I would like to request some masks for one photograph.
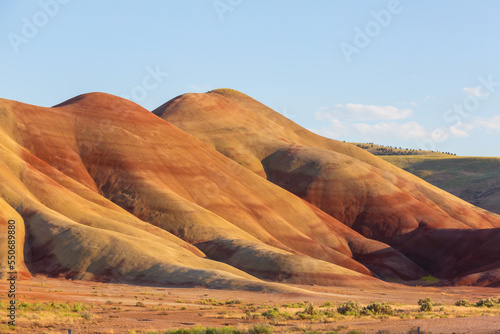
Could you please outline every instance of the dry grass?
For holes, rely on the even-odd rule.
[[[286,333],[302,327],[308,332],[317,331],[325,332],[342,327],[342,334],[348,329],[369,333],[364,326],[386,329],[385,325],[398,326],[407,322],[458,319],[465,321],[488,323],[500,315],[500,307],[456,306],[455,301],[466,298],[474,305],[481,300],[492,300],[498,302],[494,289],[470,288],[447,288],[442,291],[431,287],[408,287],[404,290],[370,290],[321,287],[320,291],[327,292],[310,295],[260,293],[256,292],[239,292],[236,297],[234,291],[191,289],[179,289],[68,281],[38,277],[31,281],[21,281],[19,292],[21,300],[17,314],[18,331],[24,333],[66,333],[65,329],[72,328],[75,333],[109,333],[113,327],[115,333],[126,333],[131,330],[138,334],[153,333],[164,333],[169,330],[185,329],[188,334],[196,324],[223,331],[229,331],[228,326],[246,334],[256,323],[273,328],[274,333]],[[342,315],[336,309],[350,298],[359,304],[360,309],[375,310],[370,306],[385,302],[394,312],[362,312],[358,314]],[[428,296],[435,301],[433,312],[420,312],[417,301]],[[0,316],[5,317],[6,295],[1,304]],[[55,295],[53,290],[64,290]],[[0,331],[9,331],[5,325]],[[139,301],[144,307],[135,306]]]

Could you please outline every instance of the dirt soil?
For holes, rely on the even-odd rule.
[[[231,326],[243,330],[250,328],[257,322],[273,326],[274,333],[304,333],[312,331],[338,331],[343,334],[355,330],[365,333],[376,333],[384,329],[388,333],[406,333],[420,326],[421,333],[500,333],[500,308],[454,307],[455,301],[464,298],[472,302],[489,297],[498,297],[500,290],[493,288],[467,287],[413,287],[397,285],[389,289],[349,288],[313,286],[299,286],[310,290],[311,294],[288,293],[284,294],[241,291],[218,290],[199,288],[172,288],[75,281],[42,277],[38,276],[31,280],[16,281],[17,303],[26,302],[30,304],[50,302],[75,304],[79,302],[89,306],[86,312],[74,313],[54,313],[49,310],[30,312],[26,309],[18,309],[16,315],[16,333],[67,333],[70,328],[72,334],[89,333],[142,333],[197,326],[214,327]],[[382,317],[366,316],[361,317],[341,316],[326,320],[285,320],[267,319],[260,314],[270,307],[278,307],[280,311],[293,314],[304,309],[299,307],[285,308],[282,304],[293,303],[313,303],[318,307],[329,301],[333,309],[351,299],[364,306],[371,302],[388,302],[401,314],[409,314],[404,320],[401,316]],[[7,314],[5,308],[9,300],[7,295],[8,285],[1,281],[2,322],[1,333],[11,333],[15,330],[7,328]],[[418,299],[431,297],[436,305],[432,313],[419,313]],[[252,316],[245,315],[248,310]],[[236,299],[239,303],[230,303]]]

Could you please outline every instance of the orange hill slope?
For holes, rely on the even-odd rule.
[[[16,221],[17,233],[18,270],[25,276],[36,273],[81,279],[251,289],[286,290],[285,286],[265,282],[260,279],[282,282],[348,285],[357,284],[385,284],[372,276],[416,279],[427,273],[395,249],[381,242],[366,238],[316,207],[232,161],[212,148],[132,102],[107,94],[93,93],[76,97],[52,108],[44,108],[0,99],[0,223],[5,227],[9,218]],[[6,274],[6,257],[1,256],[2,274]],[[4,237],[0,246],[6,248]]]
[[[475,207],[443,191],[353,145],[321,137],[299,126],[271,109],[240,92],[227,89],[220,89],[204,94],[186,94],[169,101],[152,112],[177,126],[262,177],[297,195],[367,237],[387,243],[400,250],[415,262],[438,277],[448,279],[471,273],[479,274],[485,267],[482,258],[492,263],[500,261],[500,243],[492,242],[500,237],[500,216]],[[489,233],[468,233],[477,229],[489,229]],[[475,236],[470,239],[462,237],[469,234]],[[435,233],[446,228],[448,233]],[[490,267],[485,275],[492,275]],[[447,249],[437,253],[437,249]]]

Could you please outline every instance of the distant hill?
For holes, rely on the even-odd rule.
[[[369,143],[365,144],[359,143],[352,143],[387,161],[464,200],[470,203],[495,213],[500,213],[500,158],[476,157],[458,157],[454,154],[419,150],[413,150],[390,147]]]
[[[449,152],[430,151],[426,150],[412,149],[397,147],[379,145],[372,143],[351,143],[375,155],[382,156],[386,155],[390,156],[395,155],[419,155],[442,156],[455,156],[457,155]]]
[[[385,160],[392,163],[397,166],[406,170],[434,185],[459,197],[475,205],[495,213],[500,213],[500,158],[470,157],[453,157],[425,156],[380,156]]]

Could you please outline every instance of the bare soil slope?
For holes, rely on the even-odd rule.
[[[366,238],[313,205],[241,166],[185,132],[130,101],[102,93],[93,93],[76,97],[52,108],[43,108],[6,100],[0,100],[1,135],[3,139],[0,145],[0,205],[5,207],[0,218],[3,225],[10,219],[16,220],[17,233],[18,270],[25,276],[35,273],[89,280],[246,289],[253,290],[286,291],[293,289],[282,285],[266,282],[261,279],[287,283],[349,285],[385,285],[373,276],[417,279],[427,272],[389,245]],[[6,259],[4,255],[1,259],[4,276]],[[2,247],[6,248],[6,239],[2,239]]]

